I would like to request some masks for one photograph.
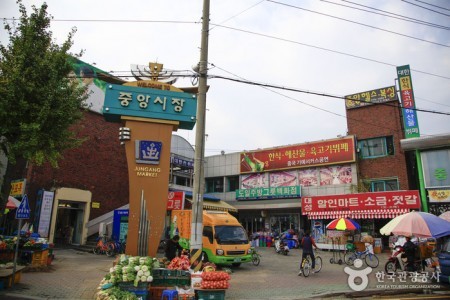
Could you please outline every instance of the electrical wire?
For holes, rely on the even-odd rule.
[[[321,0],[319,1],[323,2],[340,6],[353,9],[370,13],[382,16],[412,23],[446,30],[449,30],[450,28],[445,26],[432,23],[423,21],[416,19],[393,13],[377,9],[367,6],[356,3],[349,1],[343,0],[341,0],[355,5],[359,5],[363,7],[371,9],[371,10],[368,10],[355,7],[334,2],[325,0]],[[385,12],[383,13],[375,12],[377,11]]]
[[[322,47],[312,45],[304,43],[283,38],[273,36],[265,34],[253,32],[251,31],[227,26],[216,24],[218,26],[227,29],[241,32],[245,33],[264,37],[277,40],[300,45],[329,52],[351,57],[376,63],[390,66],[397,67],[397,65],[395,64],[384,62],[378,60],[365,57],[347,53]],[[424,74],[441,78],[446,79],[450,79],[450,77],[431,73],[415,69],[410,69],[418,73]]]
[[[450,9],[435,5],[425,2],[425,1],[416,0],[414,1],[418,2],[431,6],[445,10],[446,10],[450,11]]]
[[[321,15],[336,19],[347,22],[374,29],[401,36],[416,40],[433,44],[444,47],[450,48],[450,46],[448,45],[430,41],[412,36],[385,29],[370,25],[358,22],[343,18],[323,13],[303,8],[297,6],[284,3],[272,0],[265,0],[272,3],[297,9],[306,11],[312,13]]]
[[[433,10],[422,6],[417,4],[415,4],[405,0],[402,0],[402,2],[404,2],[408,4],[416,6],[424,9],[435,13],[440,14],[447,16],[450,16],[449,14],[447,14]]]

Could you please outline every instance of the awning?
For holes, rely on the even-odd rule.
[[[373,219],[392,218],[409,212],[409,209],[388,209],[384,210],[366,210],[344,211],[336,211],[314,212],[308,212],[307,214],[309,219],[335,219],[343,217],[343,218],[364,219]]]
[[[205,201],[204,199],[203,204],[203,209],[219,210],[224,211],[236,212],[238,211],[237,209],[226,202],[221,200],[217,201]],[[188,201],[192,204],[192,200],[190,199],[185,199]]]

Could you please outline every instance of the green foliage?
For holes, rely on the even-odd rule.
[[[20,18],[10,24],[5,21],[3,26],[9,35],[9,45],[0,45],[0,137],[0,148],[7,156],[10,162],[14,163],[18,158],[23,158],[38,165],[48,161],[55,167],[61,156],[62,151],[80,145],[82,141],[77,135],[72,125],[81,120],[82,116],[82,108],[85,108],[86,90],[70,77],[72,70],[71,58],[72,54],[68,52],[73,44],[73,36],[77,30],[73,28],[65,41],[61,46],[54,44],[52,33],[49,29],[52,17],[47,14],[47,6],[44,2],[40,8],[32,7],[33,12],[28,16],[25,6],[18,0]],[[81,56],[81,53],[73,56]]]

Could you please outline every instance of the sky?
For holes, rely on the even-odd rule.
[[[277,1],[245,0],[210,0],[210,27],[208,39],[208,90],[206,102],[205,156],[275,147],[330,139],[347,135],[345,101],[339,98],[314,95],[308,92],[337,96],[343,96],[396,85],[396,66],[410,65],[416,109],[441,113],[417,112],[421,137],[450,133],[450,2],[443,0],[328,0]],[[129,0],[83,0],[73,1],[47,0],[47,12],[54,17],[50,27],[56,44],[63,44],[73,26],[77,28],[71,53],[76,53],[85,50],[81,60],[118,76],[129,76],[131,64],[146,65],[151,62],[163,63],[165,69],[174,71],[178,74],[193,75],[192,68],[200,59],[203,0]],[[16,0],[0,0],[0,18],[7,19],[20,16]],[[196,128],[192,130],[179,130],[175,133],[194,145]],[[174,86],[188,87],[198,83],[190,77],[178,79]],[[40,7],[44,1],[23,0],[29,15],[33,4]],[[0,43],[7,44],[7,32],[0,28]],[[256,84],[246,84],[213,76],[242,80]],[[283,87],[279,89],[265,87],[259,84]],[[303,91],[298,93],[285,88]]]

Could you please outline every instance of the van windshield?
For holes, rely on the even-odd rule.
[[[237,226],[215,226],[215,235],[216,239],[219,244],[245,244],[249,243],[247,235],[243,227]]]

